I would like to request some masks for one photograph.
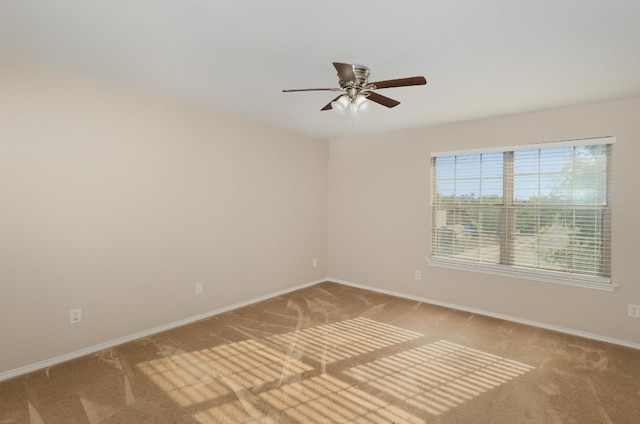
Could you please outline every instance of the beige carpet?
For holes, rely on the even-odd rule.
[[[83,423],[125,424],[130,423],[479,423],[625,423],[640,424],[640,351],[416,302],[332,283],[324,283],[223,314],[209,319],[0,383],[0,424]]]

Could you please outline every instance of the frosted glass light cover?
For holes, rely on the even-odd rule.
[[[346,115],[347,109],[350,105],[350,103],[349,99],[347,95],[343,95],[338,99],[332,102],[331,104],[334,111],[342,115]]]

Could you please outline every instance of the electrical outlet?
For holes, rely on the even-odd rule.
[[[77,308],[75,309],[71,309],[69,313],[69,323],[72,324],[76,324],[81,322],[82,320],[82,312],[81,308]]]
[[[317,258],[314,258],[312,261],[312,265],[313,267],[317,267],[318,263]]]
[[[203,283],[201,282],[199,282],[195,284],[195,294],[202,294],[203,292]]]
[[[640,318],[640,305],[630,304],[628,304],[628,315],[629,317]]]
[[[415,280],[421,280],[421,272],[420,270],[416,270],[414,276]]]

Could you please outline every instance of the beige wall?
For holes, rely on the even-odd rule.
[[[327,142],[244,122],[65,74],[0,60],[0,373],[25,366],[329,276],[328,277],[640,344],[640,320],[626,317],[627,303],[640,303],[640,285],[635,264],[640,247],[640,226],[637,221],[640,141],[640,98],[404,132],[351,138]],[[613,279],[619,288],[606,292],[426,266],[429,250],[429,153],[434,152],[603,136],[617,136],[614,155]],[[68,309],[82,307],[83,323],[69,326]],[[205,293],[196,297],[193,284],[203,281]],[[422,270],[422,281],[414,281],[414,270]],[[311,267],[312,258],[318,258],[319,267]]]
[[[640,343],[640,320],[627,317],[627,303],[640,304],[640,281],[638,264],[640,248],[639,194],[640,168],[640,97],[630,99],[451,125],[434,127],[399,133],[357,137],[330,142],[329,218],[329,275],[333,278],[470,308],[633,343]],[[425,263],[430,251],[429,160],[431,152],[471,149],[604,136],[617,136],[613,157],[613,282],[619,286],[615,291],[609,292],[432,267]],[[422,270],[422,280],[414,280],[414,270]]]
[[[242,122],[59,73],[0,60],[0,373],[7,371],[325,277],[327,273],[327,238],[328,142]],[[69,326],[69,309],[78,307],[83,309],[83,323]],[[195,296],[194,283],[204,282],[204,294]],[[312,258],[318,258],[319,266],[312,267]]]

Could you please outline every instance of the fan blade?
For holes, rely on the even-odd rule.
[[[372,87],[370,89],[380,89],[406,86],[425,85],[427,80],[422,76],[415,76],[417,77],[412,77],[380,81],[367,84]]]
[[[356,83],[357,79],[354,72],[352,64],[333,62],[333,64],[337,71],[340,80],[346,82],[351,82]]]
[[[400,104],[401,103],[393,99],[386,97],[374,92],[368,92],[368,94],[367,98],[372,101],[387,107],[392,108]]]
[[[308,88],[304,89],[283,89],[282,92],[296,92],[315,91],[342,91],[342,89],[340,88]]]
[[[335,98],[321,109],[321,111],[330,110],[332,109],[332,103],[337,100],[341,97],[342,97],[342,94]]]

